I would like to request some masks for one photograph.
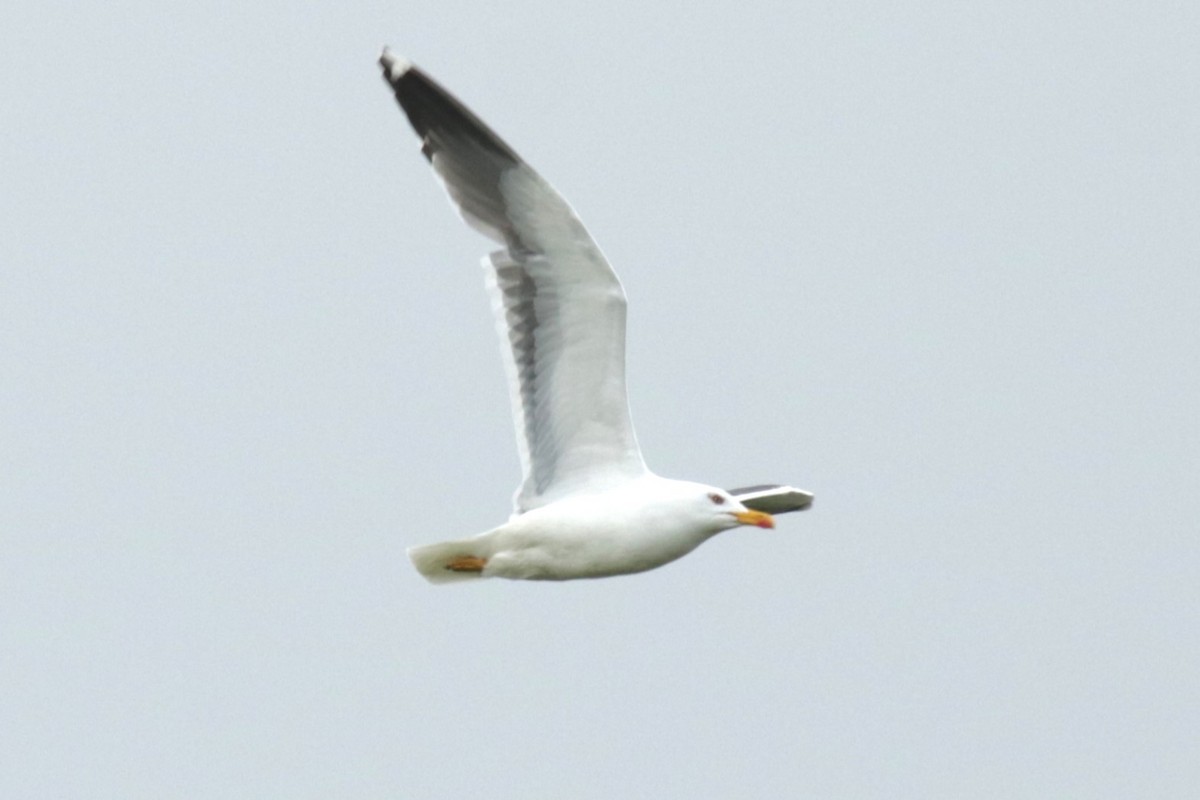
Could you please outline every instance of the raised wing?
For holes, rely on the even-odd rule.
[[[583,490],[595,490],[630,480],[646,472],[630,419],[625,387],[624,349],[626,300],[617,276],[567,202],[482,121],[423,72],[385,49],[380,59],[384,76],[422,142],[422,149],[466,223],[503,246],[484,260],[508,375],[524,479],[514,499],[517,514]]]

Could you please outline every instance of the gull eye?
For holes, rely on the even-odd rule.
[[[708,498],[716,505],[720,505],[725,503],[725,498],[719,494],[715,493],[709,493]]]

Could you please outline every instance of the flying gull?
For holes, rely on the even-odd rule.
[[[717,533],[739,526],[775,527],[771,515],[810,507],[813,495],[790,486],[762,485],[729,491],[698,483],[662,478],[647,469],[636,440],[627,404],[624,358],[626,298],[617,276],[566,200],[479,118],[418,68],[385,48],[379,60],[384,77],[421,141],[421,148],[466,223],[502,246],[483,260],[509,380],[523,477],[509,522],[477,536],[408,549],[413,564],[430,582],[441,583],[491,577],[539,580],[595,578],[647,571],[682,557]]]

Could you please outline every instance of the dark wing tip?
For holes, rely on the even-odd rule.
[[[444,148],[453,147],[455,141],[482,148],[515,164],[522,162],[516,152],[456,98],[408,60],[397,56],[385,47],[380,55],[379,62],[384,78],[392,88],[397,101],[422,140],[422,150],[428,159]]]

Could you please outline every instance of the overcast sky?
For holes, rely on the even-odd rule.
[[[1193,3],[943,2],[657,3],[535,2],[117,3],[16,5],[0,29],[0,797],[11,798],[893,798],[1191,797],[1200,779],[1200,523],[1200,12]],[[506,388],[478,260],[490,246],[454,216],[374,63],[384,42],[412,58],[475,109],[572,202],[619,272],[629,296],[629,387],[640,442],[655,472],[727,486],[786,481],[816,493],[813,510],[719,536],[685,559],[641,576],[560,584],[427,585],[403,556],[406,546],[481,532],[505,520],[519,473]]]

